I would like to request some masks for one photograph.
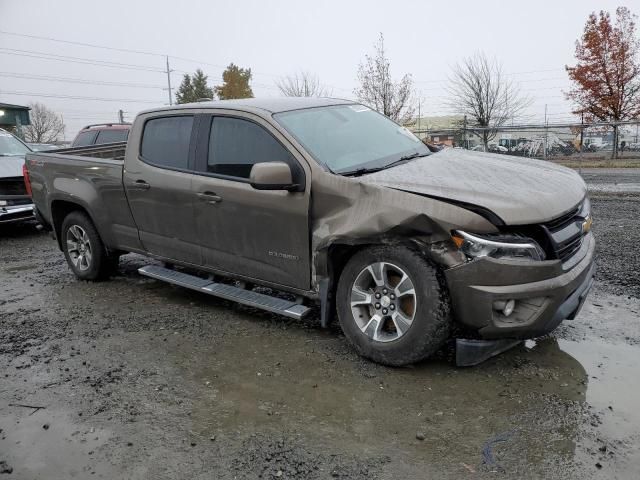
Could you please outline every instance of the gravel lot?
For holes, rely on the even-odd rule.
[[[599,256],[597,282],[579,318],[566,322],[551,336],[529,342],[479,366],[463,369],[454,367],[447,347],[436,358],[410,368],[390,369],[357,358],[337,327],[322,331],[316,316],[305,322],[291,321],[141,277],[135,271],[146,262],[142,256],[124,256],[118,277],[100,284],[75,281],[53,241],[29,224],[0,230],[0,477],[23,479],[116,478],[138,479],[331,478],[367,479],[482,478],[640,478],[640,388],[637,379],[640,363],[640,264],[636,246],[639,235],[640,202],[632,189],[598,188],[598,184],[635,183],[640,176],[630,170],[585,177],[593,189],[593,206]]]

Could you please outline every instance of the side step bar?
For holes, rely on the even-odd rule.
[[[192,275],[155,265],[149,265],[138,269],[139,274],[163,281],[249,306],[265,310],[291,318],[298,319],[304,318],[310,311],[309,307],[283,299],[236,287],[231,285],[215,282]]]

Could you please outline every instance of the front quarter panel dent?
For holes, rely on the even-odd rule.
[[[460,259],[451,253],[450,246],[446,244],[450,239],[450,230],[464,228],[479,233],[497,232],[497,228],[485,218],[461,207],[433,199],[419,196],[381,186],[362,183],[356,178],[345,177],[327,173],[317,173],[312,181],[311,218],[311,238],[313,257],[313,286],[317,290],[319,280],[328,276],[328,250],[331,245],[338,244],[354,245],[416,241],[429,247],[423,250],[428,254],[434,253],[432,259],[445,267],[459,263]]]

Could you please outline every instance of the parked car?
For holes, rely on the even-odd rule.
[[[26,185],[24,180],[23,171],[25,155],[32,150],[17,137],[0,128],[0,224],[34,219],[34,208]]]
[[[508,148],[494,143],[495,144],[489,144],[488,149],[489,152],[498,153],[508,153]]]
[[[88,125],[81,129],[73,141],[71,146],[74,147],[88,146],[126,141],[128,137],[131,124],[127,123],[122,124],[118,123],[107,123],[103,124],[98,124]]]
[[[361,355],[386,365],[402,365],[422,360],[437,351],[455,331],[471,337],[457,339],[457,363],[471,365],[522,340],[550,333],[562,320],[575,318],[593,282],[594,241],[585,183],[575,171],[537,160],[448,149],[433,154],[409,131],[365,106],[346,100],[289,98],[285,99],[249,99],[180,105],[144,111],[135,118],[128,142],[91,150],[81,149],[27,155],[27,170],[35,204],[45,226],[51,229],[72,271],[81,280],[96,280],[110,276],[123,253],[134,252],[165,262],[164,267],[152,262],[138,270],[143,275],[294,318],[304,318],[315,301],[319,302],[323,326],[327,326],[336,312],[344,333]],[[274,293],[250,290],[251,286],[269,287]]]

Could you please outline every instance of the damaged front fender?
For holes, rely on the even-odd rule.
[[[331,248],[338,245],[354,247],[371,244],[398,243],[412,242],[419,246],[423,252],[438,264],[446,268],[465,261],[459,252],[451,247],[450,230],[463,228],[480,233],[489,233],[497,231],[496,226],[479,214],[450,203],[381,186],[361,182],[356,178],[339,176],[322,172],[312,183],[311,216],[311,250],[313,254],[312,284],[315,290],[330,296],[334,273],[331,268]]]

